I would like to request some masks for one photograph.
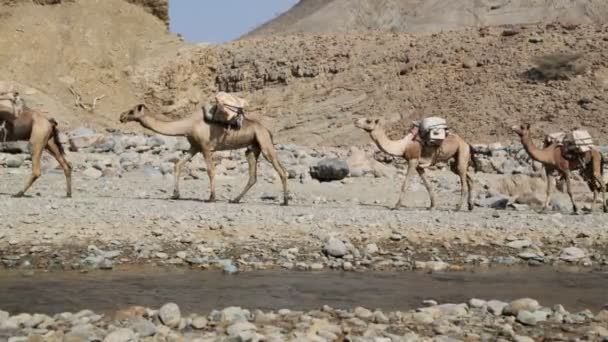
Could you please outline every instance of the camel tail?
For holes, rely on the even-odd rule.
[[[61,144],[59,136],[59,130],[57,129],[58,123],[53,119],[49,119],[50,124],[51,122],[52,128],[52,138],[54,142],[57,146],[59,150],[59,152],[63,155],[65,155],[65,151],[62,144]]]
[[[479,171],[480,169],[479,161],[476,157],[475,154],[476,152],[471,144],[470,146],[469,144],[471,162],[475,173]]]

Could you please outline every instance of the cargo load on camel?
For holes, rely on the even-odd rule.
[[[567,134],[564,132],[557,132],[549,134],[545,137],[545,146],[548,146],[552,144],[557,144],[558,146],[562,146],[565,138]]]
[[[204,115],[205,120],[211,123],[222,124],[234,129],[240,129],[244,118],[244,109],[246,105],[246,101],[243,99],[234,95],[223,92],[218,92],[215,97],[215,104],[210,108],[203,107]]]
[[[432,146],[437,146],[441,144],[445,139],[449,133],[449,131],[446,120],[442,118],[438,117],[429,117],[424,119],[420,123],[420,135],[424,144]]]
[[[0,142],[6,142],[8,138],[14,132],[14,122],[19,116],[23,110],[24,104],[22,99],[17,91],[0,91]]]
[[[584,130],[574,130],[567,134],[564,139],[564,145],[567,151],[571,153],[584,153],[591,150],[593,146],[593,141],[591,136],[588,131]]]

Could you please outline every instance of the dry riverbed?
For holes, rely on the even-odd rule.
[[[448,270],[477,265],[498,264],[505,265],[525,263],[532,265],[566,263],[600,268],[608,263],[608,225],[604,213],[572,215],[568,212],[552,212],[542,215],[528,208],[498,210],[478,207],[472,212],[452,210],[459,194],[456,176],[442,171],[433,172],[439,201],[437,211],[427,211],[428,199],[423,187],[415,181],[406,202],[407,208],[394,211],[387,208],[395,202],[401,178],[373,177],[348,178],[341,182],[321,183],[314,180],[290,182],[291,206],[279,207],[280,197],[279,184],[270,177],[263,177],[240,205],[228,204],[227,199],[237,194],[246,180],[241,176],[219,176],[218,203],[204,203],[208,193],[207,180],[187,180],[182,182],[182,200],[170,200],[172,176],[149,176],[138,171],[125,173],[121,178],[88,179],[76,173],[74,198],[63,198],[63,176],[57,172],[49,172],[35,185],[30,198],[13,198],[9,195],[19,189],[28,170],[19,169],[3,175],[0,239],[0,258],[4,267],[67,269],[112,268],[117,265],[146,263],[184,265],[200,268],[220,268],[229,272],[274,268],[305,270],[337,269],[348,270],[404,270],[415,269]],[[479,174],[479,181],[496,176]]]
[[[239,205],[228,203],[246,184],[246,162],[240,153],[225,153],[218,160],[217,203],[206,203],[208,185],[204,165],[197,159],[184,170],[180,200],[170,200],[173,187],[172,163],[188,147],[177,141],[170,143],[157,137],[120,136],[88,151],[68,153],[75,168],[73,198],[66,199],[63,173],[46,158],[43,176],[24,198],[13,198],[30,172],[26,154],[0,155],[0,200],[0,267],[30,275],[34,283],[44,271],[98,272],[102,270],[114,274],[125,267],[169,266],[190,272],[217,270],[237,276],[265,272],[308,271],[324,272],[419,271],[435,273],[509,266],[575,266],[587,271],[605,272],[608,261],[608,215],[600,212],[571,215],[567,196],[557,192],[548,214],[537,213],[544,189],[542,180],[529,177],[538,174],[518,148],[490,147],[482,158],[483,172],[475,174],[475,211],[452,211],[461,195],[457,177],[444,170],[429,171],[438,201],[438,209],[427,211],[428,197],[419,179],[413,179],[403,209],[389,210],[396,201],[404,173],[399,165],[377,163],[371,150],[309,149],[283,145],[278,151],[289,172],[290,205],[283,208],[279,183],[268,162],[261,162],[258,182]],[[424,309],[396,311],[357,307],[337,309],[321,305],[316,310],[282,309],[259,311],[260,307],[190,310],[182,312],[172,303],[159,308],[130,308],[114,315],[86,310],[74,313],[0,313],[0,341],[337,341],[533,341],[544,337],[553,340],[571,340],[581,337],[595,341],[605,337],[606,311],[597,311],[604,304],[601,300],[583,311],[528,299],[508,305],[511,298],[486,297],[494,301],[473,300],[457,304],[426,302]],[[325,158],[339,158],[347,162],[350,176],[339,181],[322,183],[310,177],[309,168]],[[581,181],[575,182],[576,200],[589,209],[589,195]]]

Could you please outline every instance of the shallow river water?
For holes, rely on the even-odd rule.
[[[597,312],[608,302],[608,271],[574,272],[570,270],[546,268],[495,268],[487,270],[427,274],[415,272],[382,272],[348,273],[330,271],[318,272],[263,271],[229,275],[217,272],[155,267],[130,267],[111,271],[75,272],[36,272],[29,275],[19,271],[0,271],[0,309],[14,313],[31,312],[52,314],[67,311],[73,312],[88,308],[97,312],[111,312],[133,304],[156,308],[167,302],[176,302],[184,312],[204,313],[216,308],[239,306],[246,308],[273,309],[287,308],[300,310],[315,309],[327,305],[337,308],[352,308],[358,306],[388,310],[405,310],[419,307],[424,299],[435,299],[441,303],[450,302],[455,303],[464,302],[471,298],[510,300],[527,296],[536,299],[543,305],[563,304],[568,310],[590,309]]]

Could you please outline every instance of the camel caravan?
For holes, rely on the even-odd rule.
[[[245,99],[219,91],[213,104],[206,104],[182,120],[168,121],[157,119],[145,104],[138,104],[120,114],[120,123],[135,122],[159,135],[184,137],[190,142],[190,149],[183,158],[175,162],[173,199],[180,199],[179,181],[183,166],[200,152],[206,162],[209,181],[209,202],[216,201],[214,152],[246,148],[245,155],[248,163],[249,177],[244,189],[230,203],[239,203],[243,197],[257,182],[258,161],[261,154],[270,162],[281,180],[283,195],[282,205],[288,205],[287,172],[279,160],[271,132],[260,122],[247,116]],[[426,171],[440,163],[448,163],[452,172],[459,176],[461,187],[461,197],[456,209],[461,210],[466,200],[468,210],[473,210],[473,182],[470,166],[475,173],[479,168],[473,147],[457,134],[451,131],[446,120],[440,117],[429,117],[413,122],[405,137],[399,140],[389,140],[380,119],[361,118],[354,122],[355,127],[364,130],[381,151],[393,156],[402,157],[407,163],[407,170],[398,199],[393,209],[399,209],[405,200],[407,188],[414,172],[419,175],[430,199],[430,209],[436,208],[436,198]],[[605,195],[606,185],[603,180],[603,157],[587,131],[577,129],[570,132],[559,132],[546,135],[541,148],[535,146],[530,136],[530,124],[512,127],[519,137],[524,148],[531,158],[543,165],[546,177],[546,196],[542,211],[548,209],[555,174],[559,177],[559,185],[565,185],[575,213],[579,210],[572,193],[571,172],[578,170],[593,194],[592,210],[596,207],[598,195],[601,191],[603,211],[608,212]],[[29,141],[31,148],[32,172],[24,188],[14,196],[21,197],[41,175],[41,157],[43,149],[48,151],[58,162],[64,171],[67,187],[66,197],[71,197],[71,164],[66,160],[64,150],[60,142],[56,121],[27,106],[17,91],[0,87],[0,142]]]

